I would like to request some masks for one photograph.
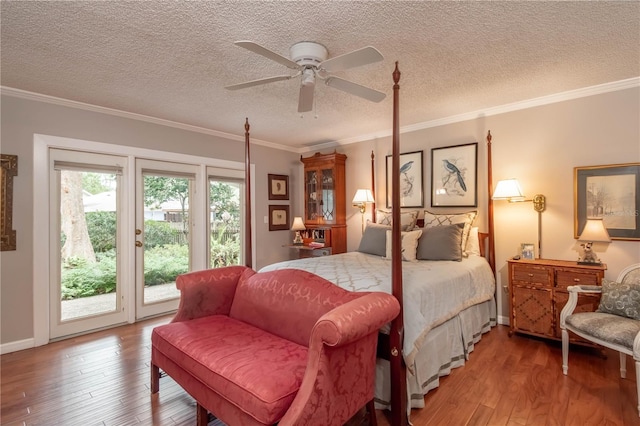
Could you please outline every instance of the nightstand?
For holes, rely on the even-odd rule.
[[[287,245],[295,255],[291,255],[293,259],[299,259],[306,258],[327,256],[332,255],[332,247],[311,247],[307,245]]]
[[[510,335],[516,332],[557,340],[561,340],[560,314],[568,299],[567,287],[573,285],[601,285],[606,265],[593,266],[589,265],[579,265],[575,262],[558,260],[538,259],[534,260],[508,260],[510,315]],[[579,297],[577,309],[573,312],[594,311],[599,306],[600,295],[583,295]],[[581,339],[570,332],[570,342],[575,343],[586,343]]]

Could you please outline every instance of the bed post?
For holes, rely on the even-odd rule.
[[[374,197],[374,201],[372,204],[372,222],[375,223],[376,221],[376,206],[375,199],[377,199],[377,197],[375,189],[375,169],[374,152],[372,149],[371,156],[371,191]]]
[[[390,342],[391,405],[391,425],[396,426],[408,426],[407,409],[407,396],[406,367],[402,352],[404,337],[403,310],[403,290],[401,240],[399,161],[399,83],[401,73],[398,68],[398,62],[396,61],[393,76],[394,83],[393,90],[393,126],[392,149],[392,274],[392,293],[400,303],[400,314],[391,322]]]
[[[245,240],[245,254],[244,252],[245,264],[247,267],[252,268],[252,242],[251,221],[252,217],[251,204],[251,182],[250,159],[250,140],[249,131],[250,127],[247,116],[244,127],[245,129],[245,228],[244,232]]]
[[[489,263],[495,277],[496,272],[495,261],[495,249],[494,226],[494,222],[493,201],[492,197],[493,193],[492,172],[492,146],[491,144],[492,136],[489,129],[487,136],[487,153],[488,187],[488,214],[489,252]]]

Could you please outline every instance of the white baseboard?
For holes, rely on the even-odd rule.
[[[498,315],[497,320],[498,324],[505,325],[509,326],[509,318],[505,316],[501,315]]]
[[[35,347],[35,342],[33,338],[26,339],[12,342],[5,343],[0,345],[0,354],[4,354],[18,351]]]

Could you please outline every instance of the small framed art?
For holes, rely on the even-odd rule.
[[[269,205],[269,231],[285,230],[289,229],[289,205]]]
[[[268,200],[289,200],[289,177],[285,175],[268,174]]]
[[[419,207],[424,207],[423,197],[424,199],[423,188],[423,151],[414,151],[416,152],[403,153],[399,155],[400,193],[400,207],[404,208]],[[392,208],[392,155],[386,155],[386,195],[387,193],[386,208]]]
[[[431,207],[473,207],[477,206],[477,156],[478,142],[473,143],[432,149],[432,151]]]
[[[535,245],[532,243],[522,243],[521,246],[520,254],[522,259],[528,259],[533,260],[535,257],[535,248],[534,250]]]

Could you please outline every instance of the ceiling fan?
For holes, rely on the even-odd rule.
[[[313,105],[315,84],[318,79],[323,81],[329,86],[374,102],[381,102],[387,96],[381,92],[332,75],[331,73],[369,64],[383,60],[382,54],[373,47],[369,46],[342,55],[327,59],[328,51],[323,45],[315,42],[299,42],[290,47],[290,59],[285,57],[251,41],[236,41],[236,45],[256,53],[296,71],[294,74],[275,76],[227,86],[227,90],[237,90],[264,84],[301,77],[298,108],[298,112],[307,112],[313,110]]]

